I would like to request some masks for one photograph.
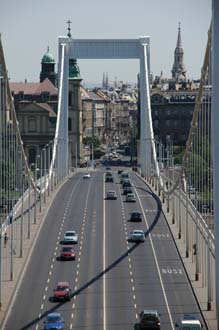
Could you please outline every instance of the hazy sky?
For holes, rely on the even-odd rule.
[[[58,36],[67,35],[67,26],[66,22],[69,18],[72,22],[72,38],[137,38],[143,35],[148,35],[151,39],[151,70],[154,75],[158,75],[162,69],[165,77],[170,77],[174,58],[174,50],[176,46],[178,27],[178,22],[181,22],[181,30],[184,53],[184,60],[188,78],[199,78],[206,44],[208,30],[211,18],[211,0],[98,0],[0,0],[0,29],[6,59],[6,63],[11,81],[24,81],[25,77],[29,81],[39,81],[42,57],[46,51],[48,45],[57,62],[58,56]],[[136,81],[136,75],[139,69],[139,63],[135,60],[80,60],[78,62],[85,85],[89,82],[102,82],[103,72],[107,72],[111,81],[115,79],[132,82]]]

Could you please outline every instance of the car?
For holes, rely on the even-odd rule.
[[[131,187],[131,183],[129,179],[124,179],[122,185],[123,189],[125,187]]]
[[[179,328],[179,330],[187,329],[190,330],[201,330],[203,327],[199,319],[195,318],[197,317],[191,314],[185,314],[181,319],[179,324],[176,323],[175,326],[177,328]]]
[[[130,177],[129,173],[125,172],[123,172],[120,177],[120,183],[123,183],[124,180],[129,179],[130,179]]]
[[[72,245],[67,245],[63,247],[60,252],[60,260],[75,260],[76,256],[76,253]]]
[[[53,301],[61,301],[65,300],[70,301],[71,299],[71,290],[68,282],[58,282],[55,289],[53,291]]]
[[[89,179],[91,177],[90,173],[86,172],[85,174],[84,172],[83,178],[85,179]]]
[[[144,242],[145,240],[145,235],[143,230],[133,230],[130,234],[130,236],[128,240],[131,242]]]
[[[106,176],[112,176],[113,175],[111,171],[106,171]]]
[[[142,330],[160,330],[160,318],[158,312],[155,310],[144,310],[139,314],[140,320],[137,329]]]
[[[78,234],[77,236],[76,231],[72,230],[68,230],[70,231],[66,231],[64,237],[63,241],[61,241],[65,244],[71,244],[78,243]]]
[[[136,202],[136,198],[134,194],[135,193],[128,193],[126,196],[126,202]]]
[[[112,200],[116,200],[117,198],[116,192],[114,191],[108,191],[106,194],[106,199]]]
[[[132,190],[132,188],[130,187],[124,187],[123,192],[124,196],[125,195],[132,193],[133,193]]]
[[[107,166],[106,169],[106,170],[110,170],[111,168]]]
[[[129,221],[141,222],[142,220],[142,216],[141,212],[137,211],[132,211],[130,215],[130,217]]]
[[[64,325],[65,323],[63,318],[60,313],[50,313],[46,315],[48,316],[47,317],[45,322],[44,320],[44,325],[43,330],[52,330],[57,329],[61,330],[64,329]]]
[[[106,182],[114,182],[113,179],[113,177],[111,176],[106,176],[105,181]]]
[[[118,172],[118,176],[119,175],[123,173],[123,170],[118,170],[117,174]]]

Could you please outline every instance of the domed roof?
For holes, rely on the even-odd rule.
[[[41,63],[55,63],[55,60],[53,56],[49,51],[49,46],[47,50],[47,51],[44,55],[42,59]]]

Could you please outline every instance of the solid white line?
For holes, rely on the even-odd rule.
[[[158,262],[157,257],[154,246],[152,238],[150,233],[149,232],[149,237],[152,249],[154,256],[157,269],[160,281],[161,287],[163,292],[164,298],[166,304],[169,317],[172,329],[173,330],[175,330],[175,328],[171,314],[170,309],[167,298],[163,282]],[[149,230],[149,226],[147,220],[144,209],[143,208],[142,203],[135,187],[134,188],[139,201],[143,216],[144,216],[145,223],[147,228],[147,230]]]
[[[106,225],[105,220],[106,222],[105,215],[105,180],[103,180],[103,270],[105,270],[106,266],[106,246],[105,242],[106,238]],[[103,275],[103,330],[106,330],[106,281],[105,272]]]

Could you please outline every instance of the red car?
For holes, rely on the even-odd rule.
[[[72,245],[66,245],[65,247],[64,245],[60,253],[60,260],[75,260],[76,256],[76,253]]]
[[[56,287],[57,288],[52,291],[54,291],[53,298],[54,301],[59,301],[66,300],[70,301],[71,299],[71,290],[68,282],[58,282]]]

